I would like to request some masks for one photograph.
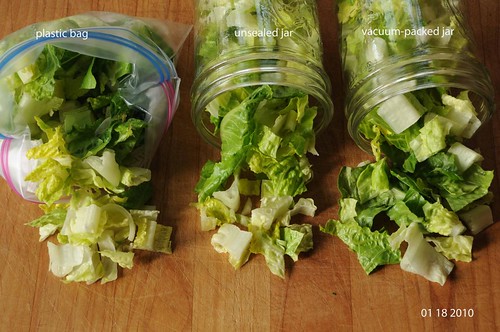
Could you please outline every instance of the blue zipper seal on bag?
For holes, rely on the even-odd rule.
[[[155,69],[159,76],[159,80],[158,84],[165,86],[165,84],[170,85],[172,74],[177,77],[176,69],[169,56],[164,53],[162,49],[158,48],[156,52],[151,50],[151,46],[133,31],[125,28],[109,26],[110,27],[99,27],[77,28],[72,30],[77,31],[87,31],[89,39],[99,40],[116,44],[123,46],[136,52],[148,60]],[[35,46],[53,41],[61,41],[79,38],[65,37],[41,37],[37,39],[30,39],[11,48],[0,57],[0,71],[7,64],[21,54]],[[146,45],[142,45],[127,38],[95,30],[116,30],[128,33]],[[167,123],[166,127],[168,127],[174,114],[175,105],[171,104],[171,98],[177,98],[169,93],[164,89],[169,105]],[[7,136],[0,134],[0,139],[9,138]],[[157,52],[160,52],[163,57],[163,59]]]

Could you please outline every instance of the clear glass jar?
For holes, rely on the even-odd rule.
[[[489,118],[494,110],[494,92],[488,72],[473,54],[473,40],[465,23],[460,0],[339,0],[338,5],[338,16],[341,29],[341,52],[344,78],[347,88],[345,107],[350,135],[360,147],[369,152],[370,142],[359,132],[360,124],[370,111],[378,109],[386,102],[397,101],[394,97],[426,89],[443,92],[456,96],[462,91],[469,91],[468,96],[474,107],[479,125]],[[405,108],[406,100],[393,105]],[[398,111],[396,106],[392,111]]]
[[[213,117],[217,115],[220,102],[236,89],[244,87],[257,87],[262,85],[281,86],[297,89],[310,96],[309,103],[318,107],[318,114],[315,120],[316,133],[328,124],[333,114],[333,106],[330,96],[331,87],[329,79],[322,65],[322,50],[317,13],[316,2],[311,0],[278,1],[274,0],[240,0],[230,1],[196,0],[195,53],[196,71],[192,91],[192,118],[200,134],[209,142],[215,145],[219,144],[217,129],[213,122]]]

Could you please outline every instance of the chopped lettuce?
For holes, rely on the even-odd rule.
[[[219,252],[229,252],[231,264],[237,269],[246,262],[246,255],[243,260],[240,252],[231,254],[235,249],[227,249],[225,239],[237,234],[240,227],[251,234],[250,252],[264,255],[271,272],[284,278],[285,254],[297,261],[299,253],[312,249],[312,233],[311,226],[290,224],[292,217],[298,214],[313,216],[316,208],[312,199],[301,198],[295,202],[294,197],[306,191],[306,184],[312,177],[311,166],[306,157],[306,153],[315,153],[313,122],[317,108],[308,106],[308,96],[290,88],[276,87],[263,85],[255,88],[243,88],[232,91],[235,96],[228,99],[239,102],[229,102],[226,97],[219,97],[219,111],[209,110],[212,116],[220,117],[218,130],[221,138],[221,158],[219,162],[208,161],[202,169],[200,179],[195,189],[198,194],[198,202],[193,205],[200,211],[201,230],[211,230],[221,227],[211,241]],[[260,204],[253,206],[252,199],[257,203],[255,196],[259,197]]]
[[[213,195],[214,198],[219,200],[226,206],[232,210],[236,211],[240,208],[239,180],[236,175],[231,186],[227,190],[214,192]]]
[[[477,114],[473,105],[468,96],[468,91],[462,91],[456,98],[447,94],[442,94],[442,103],[446,106],[444,115],[450,122],[454,131],[454,135],[461,136],[470,139],[480,126],[482,122],[477,118]]]
[[[385,121],[395,134],[399,134],[413,125],[419,120],[423,113],[423,106],[410,94],[406,95],[398,95],[387,100],[381,103],[376,113]],[[417,108],[415,104],[418,104]]]
[[[121,178],[122,178],[119,166],[115,158],[115,152],[111,150],[104,150],[102,156],[90,156],[83,160],[86,163],[114,187],[117,187],[120,183]]]
[[[49,126],[38,117],[36,121],[47,138],[47,142],[29,149],[26,156],[31,159],[37,159],[42,161],[26,176],[25,180],[37,183],[36,194],[39,200],[50,205],[68,195],[77,188],[86,188],[96,190],[100,189],[117,194],[121,194],[129,188],[132,188],[150,180],[150,170],[138,167],[130,167],[120,166],[115,159],[115,151],[106,149],[101,156],[92,156],[85,159],[78,158],[70,154],[63,136],[62,127],[58,126],[54,128]]]
[[[234,57],[234,52],[256,47],[271,50],[275,48],[286,49],[294,54],[298,54],[312,63],[322,63],[321,42],[315,11],[316,7],[307,2],[299,1],[289,1],[285,4],[278,1],[257,2],[246,0],[234,0],[232,1],[200,1],[196,7],[197,21],[201,27],[197,33],[196,54],[196,60],[199,69],[205,67],[215,60]],[[241,101],[241,91],[216,99],[207,110],[210,114],[214,115],[213,122],[217,123],[227,110],[233,107]],[[246,74],[244,78],[251,77],[256,82],[267,82],[266,77],[270,76],[268,72]],[[239,63],[235,63],[230,70],[235,71],[240,69]],[[265,59],[266,63],[277,61],[272,59]],[[269,32],[264,35],[263,29]]]
[[[305,215],[307,216],[314,217],[315,213],[317,209],[316,205],[314,204],[314,200],[310,198],[299,198],[299,199],[295,204],[290,212],[291,216],[293,216],[299,214]]]
[[[253,120],[253,115],[257,106],[263,100],[271,97],[272,93],[269,86],[264,86],[256,90],[234,109],[228,112],[224,118],[223,125],[221,125],[221,161],[217,163],[209,162],[203,167],[200,180],[195,189],[199,196],[199,201],[203,201],[212,195],[215,191],[219,191],[223,185],[231,175],[235,174],[241,168],[241,164],[245,162],[247,153],[251,145],[253,138],[255,122]]]
[[[215,250],[220,253],[229,253],[229,261],[234,268],[237,269],[247,262],[250,255],[250,245],[252,238],[252,233],[247,231],[241,230],[236,225],[228,224],[224,224],[218,229],[217,233],[212,236],[211,242]]]
[[[330,220],[322,230],[339,236],[356,253],[361,264],[367,270],[366,258],[370,253],[386,247],[377,242],[366,240],[383,236],[394,250],[399,250],[402,242],[408,242],[399,266],[404,270],[415,273],[442,285],[453,268],[449,259],[471,261],[472,237],[463,234],[468,228],[473,235],[494,222],[489,204],[492,200],[491,186],[494,172],[485,170],[480,165],[483,155],[466,146],[466,140],[472,137],[482,123],[468,91],[458,91],[449,87],[419,88],[434,85],[419,77],[405,83],[404,94],[395,95],[387,89],[377,94],[380,101],[366,111],[357,128],[360,139],[368,143],[376,160],[354,168],[344,167],[339,174],[338,185],[341,196],[339,203],[339,221]],[[456,31],[456,20],[452,11],[442,2],[420,1],[417,6],[404,2],[339,0],[338,5],[338,18],[341,25],[341,44],[344,72],[352,97],[351,104],[362,101],[356,93],[356,87],[389,83],[383,72],[388,58],[404,58],[415,55],[415,50],[446,47],[459,53],[471,51],[469,41],[463,34],[450,32]],[[440,30],[439,37],[422,33],[431,30]]]
[[[429,183],[435,186],[439,192],[449,205],[453,211],[459,212],[460,211],[476,201],[486,196],[489,192],[489,188],[493,180],[493,171],[486,171],[476,164],[474,164],[460,177],[456,177],[445,174],[441,174],[434,176],[428,178]]]
[[[297,256],[302,252],[306,252],[313,249],[313,240],[312,225],[308,224],[291,224],[281,228],[280,229],[282,233],[280,238],[286,243],[285,248],[285,254],[291,257],[295,261],[297,261],[299,257]]]
[[[305,83],[300,78],[288,77],[283,81],[282,74],[272,71],[251,69],[261,67],[278,66],[293,71],[307,63],[322,72],[322,49],[316,14],[316,5],[308,1],[274,1],[258,2],[246,0],[228,1],[200,1],[196,7],[196,18],[200,28],[197,34],[195,58],[199,77],[214,63],[234,59],[235,54],[244,55],[245,51],[257,48],[265,52],[273,52],[278,49],[300,56],[300,61],[285,59],[251,59],[242,62],[234,61],[225,68],[212,72],[211,80],[221,77],[232,77],[231,88],[211,97],[201,116],[206,134],[214,140],[220,139],[221,147],[219,162],[208,161],[203,168],[195,190],[198,195],[197,207],[201,216],[201,229],[210,230],[230,224],[248,230],[253,234],[251,252],[264,255],[268,266],[274,274],[284,277],[285,271],[284,257],[288,255],[296,259],[298,254],[308,248],[309,236],[306,228],[295,229],[291,220],[298,214],[313,215],[316,209],[311,199],[295,200],[297,196],[304,194],[313,175],[307,154],[317,155],[315,148],[315,127],[329,119],[317,117],[318,110],[304,89],[298,90]],[[200,94],[194,93],[193,100],[196,105]]]
[[[216,227],[226,223],[231,223],[235,222],[237,217],[235,211],[228,207],[221,201],[215,198],[207,198],[204,202],[195,204],[195,206],[200,212],[200,218],[201,228],[203,231],[207,231],[215,229]]]
[[[157,218],[160,211],[152,210],[132,210],[131,214],[137,227],[137,233],[133,242],[133,246],[135,249],[139,249],[165,253],[172,253],[170,237],[171,239],[172,227],[162,225],[157,223]]]
[[[385,232],[373,231],[369,228],[360,226],[354,219],[344,222],[329,220],[321,230],[325,233],[338,236],[352,251],[356,252],[359,262],[367,274],[371,273],[378,265],[395,264],[400,263],[401,257],[400,250],[392,248],[389,239],[389,235]]]
[[[98,258],[94,248],[87,246],[76,246],[68,244],[56,245],[51,242],[47,242],[49,253],[50,262],[49,269],[56,277],[64,277],[64,281],[69,282],[73,281],[78,282],[85,282],[90,285],[104,276],[104,270],[102,264]]]
[[[47,226],[51,225],[59,231],[57,239],[62,244],[58,245],[48,242],[50,265],[50,270],[57,276],[62,278],[66,281],[81,281],[92,283],[100,279],[102,284],[117,279],[117,266],[130,269],[133,265],[134,254],[132,249],[139,249],[165,253],[171,253],[171,238],[172,228],[157,223],[158,210],[133,210],[129,211],[114,202],[112,196],[107,195],[101,196],[80,191],[73,194],[68,203],[59,204],[56,208],[52,208],[42,217],[29,224],[34,227],[39,227],[41,236]]]
[[[61,230],[65,221],[67,213],[67,210],[61,207],[54,207],[53,209],[47,210],[45,214],[38,218],[26,224],[33,227],[38,227],[40,236],[39,241],[43,241],[52,235]]]
[[[479,153],[467,147],[459,142],[454,142],[448,150],[449,153],[455,156],[457,166],[460,172],[464,172],[471,167],[474,163],[478,163],[484,159]]]
[[[139,84],[138,73],[144,73],[131,63],[110,60],[70,50],[53,43],[36,44],[35,52],[22,61],[3,59],[10,62],[6,72],[0,79],[0,110],[8,115],[0,120],[1,133],[16,137],[22,135],[33,142],[41,142],[27,152],[27,157],[33,160],[33,167],[25,179],[32,185],[44,215],[28,224],[39,229],[40,242],[55,234],[60,245],[49,242],[50,270],[65,281],[108,282],[116,279],[118,274],[117,266],[132,268],[133,247],[160,252],[171,253],[171,228],[157,223],[154,213],[144,208],[152,193],[151,171],[145,168],[152,148],[150,134],[146,139],[146,133],[152,120],[145,99],[140,96],[142,89],[148,89],[149,85]],[[124,16],[108,15],[105,22],[97,15],[82,15],[55,21],[36,24],[6,37],[0,44],[0,55],[6,55],[22,42],[34,41],[33,27],[48,30],[104,26],[125,26],[164,56],[173,56],[173,50],[154,29],[141,20],[131,21]],[[136,98],[129,98],[126,91],[135,87]]]
[[[443,286],[446,281],[447,277],[453,269],[454,264],[448,260],[440,253],[431,246],[424,238],[417,223],[412,223],[406,231],[405,240],[408,244],[408,245],[400,264],[401,268],[405,271],[421,275],[422,276],[431,281],[436,282]]]
[[[122,252],[110,250],[100,250],[99,253],[101,255],[101,259],[105,258],[109,258],[112,262],[117,263],[120,267],[125,268],[131,269],[133,266],[133,261],[134,253],[132,252]]]
[[[425,122],[424,126],[420,130],[420,134],[409,143],[410,147],[418,162],[424,161],[438,152],[446,148],[446,137],[450,132],[451,124],[438,115]]]
[[[56,233],[61,245],[48,244],[52,272],[66,281],[84,282],[91,283],[100,279],[103,283],[115,280],[117,276],[117,266],[132,268],[133,253],[130,247],[171,254],[170,236],[172,231],[170,227],[157,224],[156,219],[158,212],[138,210],[128,211],[123,205],[141,207],[147,194],[136,200],[129,200],[133,195],[125,194],[150,181],[150,170],[138,167],[130,167],[120,166],[115,159],[115,151],[106,148],[101,155],[95,155],[82,159],[71,154],[64,138],[62,124],[52,128],[40,118],[36,118],[37,123],[46,137],[46,142],[29,150],[26,156],[42,160],[25,179],[37,183],[36,195],[44,202],[45,215],[28,224],[39,229],[41,241]],[[69,199],[68,203],[62,202]]]
[[[374,162],[364,163],[355,168],[343,167],[339,173],[338,186],[341,196],[339,203],[339,221],[329,220],[321,230],[338,237],[355,252],[361,265],[368,274],[378,266],[400,262],[401,268],[407,271],[419,274],[432,281],[443,284],[454,266],[448,259],[471,261],[472,237],[463,234],[466,230],[465,223],[474,234],[493,222],[490,208],[484,204],[491,200],[489,190],[493,177],[493,173],[482,169],[476,162],[469,163],[465,170],[460,165],[452,151],[446,151],[448,133],[445,137],[439,138],[440,150],[427,153],[424,160],[415,160],[411,170],[407,169],[404,158],[391,160],[391,153],[380,157]],[[395,133],[375,114],[369,114],[365,120],[366,137],[381,141],[384,146],[381,150],[396,149],[403,154],[412,155],[411,143],[426,131],[420,130],[415,137],[415,129],[420,125],[425,126],[432,121],[445,121],[437,115],[428,121],[420,120],[396,136],[413,138],[404,140],[410,144],[400,144],[400,140],[394,140]],[[400,247],[404,240],[409,244],[401,259]],[[379,126],[378,135],[373,135],[373,129]],[[375,219],[382,221],[375,224]],[[436,132],[428,133],[437,136]]]
[[[463,233],[466,229],[460,221],[457,215],[451,211],[447,210],[443,205],[438,202],[432,203],[433,204],[427,202],[422,208],[425,216],[425,221],[422,223],[424,227],[428,232],[448,236],[455,236]]]
[[[426,240],[431,243],[434,244],[436,251],[443,254],[446,258],[451,259],[458,261],[470,262],[472,259],[472,251],[473,237],[465,235],[457,235],[452,237],[427,237]]]
[[[494,223],[494,221],[491,208],[487,205],[479,205],[467,211],[460,213],[460,217],[464,222],[467,226],[472,234],[475,235]]]
[[[402,57],[412,54],[420,47],[436,48],[447,47],[459,52],[469,51],[471,46],[467,38],[462,33],[456,33],[456,20],[446,4],[434,1],[420,1],[417,6],[413,3],[389,1],[371,1],[339,0],[337,14],[341,29],[341,45],[343,57],[343,64],[349,87],[354,86],[372,73],[386,57]],[[407,118],[401,117],[401,123],[414,121],[414,117]],[[436,28],[441,33],[434,35],[429,35],[429,31],[436,31]]]
[[[262,229],[258,228],[251,231],[253,236],[250,251],[255,254],[261,254],[264,256],[267,266],[274,275],[284,278],[285,274],[285,260],[286,244],[277,236],[276,232],[267,232]]]
[[[297,261],[300,253],[310,251],[313,247],[312,225],[308,224],[292,224],[284,227],[276,223],[271,230],[267,231],[261,228],[250,225],[249,229],[252,234],[252,240],[250,248],[251,253],[259,254],[263,255],[270,270],[274,274],[285,279],[285,255],[288,255],[293,261]]]
[[[275,221],[283,217],[289,210],[293,203],[293,198],[290,196],[280,196],[276,197],[263,197],[261,200],[261,204],[259,208],[256,208],[251,211],[251,218],[250,223],[254,226],[265,230],[269,230]]]
[[[77,209],[71,209],[69,210],[64,224],[61,230],[60,234],[64,236],[70,244],[79,245],[89,245],[97,242],[103,231],[106,220],[106,216],[102,214],[102,210],[101,207],[95,204],[89,204],[91,205],[82,206]]]

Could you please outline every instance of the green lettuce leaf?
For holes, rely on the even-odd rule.
[[[430,237],[424,238],[429,242],[433,243],[436,251],[442,254],[449,259],[453,259],[457,261],[461,261],[468,262],[472,261],[472,251],[473,237],[464,235],[458,235],[451,237]]]
[[[420,134],[410,142],[410,147],[418,162],[424,161],[438,152],[446,148],[446,136],[450,133],[451,127],[450,123],[438,115],[437,115],[425,123],[425,124],[420,130]]]
[[[100,250],[99,253],[102,257],[106,257],[110,259],[121,267],[131,269],[133,266],[133,261],[134,253],[132,252],[126,252],[107,250]]]
[[[151,171],[137,166],[145,164],[145,135],[150,115],[138,105],[130,105],[130,97],[126,100],[122,94],[125,87],[135,86],[133,74],[135,70],[133,64],[114,61],[82,54],[47,44],[42,47],[35,61],[7,77],[0,79],[0,85],[8,91],[6,103],[12,106],[13,121],[1,123],[2,128],[16,134],[28,130],[33,142],[40,142],[28,151],[27,157],[34,160],[35,168],[24,178],[36,187],[36,196],[43,204],[44,215],[28,224],[39,229],[41,241],[56,233],[61,245],[48,244],[52,272],[66,281],[82,281],[90,283],[99,279],[103,282],[116,280],[118,266],[131,268],[133,254],[130,250],[134,246],[158,252],[171,252],[170,238],[172,229],[156,223],[151,216],[156,213],[144,210],[135,210],[134,218],[127,208],[139,209],[144,207],[152,192]],[[77,16],[70,19],[47,23],[52,27],[60,25],[65,29],[91,26],[103,23],[85,16]],[[134,22],[129,28],[158,42],[165,52],[172,53],[171,49],[156,32],[145,26]],[[16,44],[19,40],[11,41],[1,47],[3,51]]]
[[[73,281],[80,282],[84,282],[90,284],[100,279],[103,275],[103,268],[96,251],[92,248],[87,246],[81,245],[76,246],[69,244],[56,245],[51,242],[47,242],[49,253],[49,257],[50,261],[49,266],[50,271],[56,276],[60,277],[64,277],[64,281],[69,282]]]
[[[266,230],[270,229],[274,222],[279,219],[283,218],[292,206],[293,204],[293,198],[290,196],[279,196],[277,197],[263,197],[261,200],[261,204],[259,208],[256,208],[251,211],[251,218],[250,223],[254,226]]]
[[[99,280],[103,283],[115,280],[117,276],[117,265],[128,269],[133,266],[133,253],[130,248],[142,249],[166,253],[171,253],[171,244],[170,239],[172,231],[171,227],[160,225],[156,222],[158,211],[152,210],[133,210],[129,211],[115,202],[116,196],[104,195],[83,190],[78,190],[72,194],[69,203],[42,206],[46,214],[29,224],[34,227],[39,227],[42,233],[48,226],[55,227],[59,232],[57,238],[62,245],[49,244],[49,255],[51,259],[51,270],[56,276],[64,277],[64,281],[83,281],[89,283]]]
[[[463,233],[466,229],[459,219],[457,215],[453,212],[446,209],[443,205],[438,202],[432,204],[427,202],[423,207],[423,211],[425,215],[425,221],[422,223],[426,230],[432,233],[437,233],[441,235],[450,236],[455,236]]]
[[[102,213],[102,208],[95,204],[88,205],[82,206],[76,209],[70,208],[68,211],[68,215],[62,228],[60,234],[67,237],[69,243],[75,245],[88,245],[95,244],[100,237],[104,229],[106,221],[106,215]]]
[[[329,234],[338,236],[351,250],[355,252],[361,265],[367,274],[371,273],[376,267],[382,265],[399,263],[401,259],[401,253],[399,249],[393,249],[390,243],[389,235],[385,232],[373,231],[366,227],[360,226],[356,221],[352,220],[345,222],[341,222],[333,220],[329,220],[324,227],[320,228],[322,232]]]
[[[200,203],[196,203],[195,206],[200,212],[201,229],[205,231],[212,230],[221,225],[228,223],[232,223],[236,221],[236,216],[234,211],[229,208],[221,201],[215,198],[207,198],[204,202]]]
[[[49,211],[40,217],[26,224],[32,227],[38,227],[40,236],[39,241],[43,241],[49,237],[62,229],[64,222],[66,218],[67,212],[66,208],[62,207],[57,207]]]
[[[462,175],[464,179],[457,179],[447,176],[437,176],[427,180],[438,188],[440,193],[450,206],[453,211],[459,211],[475,201],[481,199],[489,193],[489,188],[493,180],[494,175],[493,171],[486,171],[481,168],[481,166],[474,164]]]
[[[258,228],[254,229],[250,229],[252,236],[250,251],[255,254],[262,254],[264,257],[267,265],[272,273],[282,278],[285,276],[285,260],[284,256],[286,251],[286,243],[280,239],[279,232],[279,228],[277,228],[278,232],[274,231],[273,234]]]
[[[286,243],[285,248],[285,254],[291,257],[294,261],[298,261],[298,255],[302,252],[307,252],[313,248],[313,241],[312,226],[309,224],[292,224],[287,226],[280,229],[281,233],[281,239]]]
[[[398,248],[404,240],[409,244],[401,262],[401,268],[443,285],[453,267],[450,258],[470,260],[470,239],[460,234],[465,231],[461,218],[474,234],[494,222],[488,205],[492,199],[490,188],[494,173],[482,168],[479,163],[483,158],[480,153],[463,145],[464,140],[470,138],[482,124],[468,91],[456,91],[446,88],[434,88],[420,89],[417,80],[404,82],[407,93],[403,95],[381,97],[383,101],[364,114],[361,122],[357,128],[361,141],[366,140],[375,158],[375,162],[365,162],[356,168],[344,167],[340,172],[338,186],[341,196],[339,203],[339,222],[329,222],[330,233],[338,233],[337,227],[353,228],[353,238],[364,238],[376,229],[392,231],[389,241],[393,248]],[[380,36],[379,31],[413,30],[417,27],[438,28],[442,31],[456,29],[456,21],[450,18],[449,8],[441,2],[422,4],[417,14],[412,4],[390,1],[374,1],[363,3],[351,0],[339,0],[337,16],[342,26],[342,47],[344,73],[350,87],[357,86],[388,57],[406,56],[421,45],[438,48],[445,47],[467,52],[470,46],[464,35],[432,36],[387,34]],[[386,164],[383,168],[379,163],[382,159]],[[349,242],[351,248],[356,246]]]
[[[219,190],[229,177],[239,170],[241,163],[245,161],[247,152],[249,148],[252,139],[253,129],[255,125],[253,121],[253,115],[258,104],[263,100],[271,97],[272,93],[271,89],[267,86],[263,86],[256,90],[236,107],[226,114],[221,124],[221,161],[218,163],[208,162],[204,167],[202,171],[202,176],[195,189],[198,194],[201,203],[216,191]]]
[[[58,200],[62,197],[70,193],[70,172],[74,158],[68,153],[62,131],[62,127],[51,128],[43,122],[40,118],[35,118],[38,124],[48,138],[47,142],[32,148],[27,152],[27,158],[32,159],[38,159],[43,161],[26,176],[25,180],[38,183],[36,194],[39,200],[50,205]]]
[[[156,221],[159,211],[137,210],[131,210],[130,212],[137,227],[137,233],[133,243],[133,248],[165,253],[172,253],[170,236],[171,238],[172,231],[172,227],[159,224]]]

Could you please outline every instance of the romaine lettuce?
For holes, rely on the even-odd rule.
[[[353,219],[344,222],[329,220],[321,230],[325,233],[338,236],[343,242],[347,244],[349,248],[355,252],[361,265],[367,274],[371,273],[378,265],[395,264],[400,263],[401,257],[400,250],[392,248],[389,240],[389,236],[386,232],[372,231],[370,228],[361,226]]]
[[[484,170],[479,163],[483,158],[479,152],[466,147],[464,142],[476,132],[482,123],[468,92],[448,88],[453,82],[434,82],[416,77],[402,88],[405,92],[399,95],[381,93],[379,102],[371,109],[354,111],[365,112],[357,129],[361,138],[369,142],[376,161],[353,168],[344,166],[339,174],[338,185],[341,196],[339,203],[339,221],[329,221],[323,230],[337,235],[355,252],[366,271],[366,258],[370,252],[356,243],[385,234],[392,248],[398,250],[404,240],[408,245],[401,262],[401,268],[419,274],[430,280],[443,284],[454,265],[447,259],[471,260],[472,238],[462,234],[466,230],[462,220],[474,235],[492,223],[491,209],[487,206],[492,200],[490,189],[494,172]],[[424,55],[423,50],[446,47],[458,53],[471,51],[469,41],[463,33],[449,33],[457,28],[456,16],[444,2],[420,1],[417,5],[408,2],[339,0],[338,5],[338,16],[342,31],[341,42],[345,79],[353,97],[349,102],[355,103],[355,92],[364,89],[370,84],[390,80],[384,71],[393,60]],[[432,30],[441,32],[438,37],[419,32]],[[443,87],[421,88],[435,83],[444,83]],[[368,243],[376,250],[380,247],[380,243]]]
[[[402,57],[406,55],[413,54],[422,47],[433,48],[447,47],[459,52],[465,52],[470,50],[470,45],[467,38],[461,33],[457,33],[457,22],[452,12],[445,3],[433,1],[421,1],[417,4],[405,2],[377,0],[371,1],[341,0],[337,2],[338,8],[337,16],[341,27],[341,35],[344,72],[348,81],[348,86],[354,86],[375,71],[380,63],[389,57]],[[399,128],[394,128],[396,132],[413,122],[418,115],[414,113],[408,118],[401,117],[401,123],[407,123]],[[439,35],[429,35],[428,31],[439,31]],[[402,108],[407,108],[408,104],[399,102]],[[395,117],[392,113],[389,117]]]
[[[211,242],[216,251],[220,253],[225,253],[226,251],[229,255],[229,261],[234,268],[237,269],[247,262],[250,255],[250,245],[252,238],[252,233],[247,231],[240,230],[237,226],[230,224],[224,224],[218,229],[217,233],[212,236]]]
[[[413,223],[406,229],[405,240],[408,244],[408,245],[400,264],[401,268],[405,271],[418,274],[431,281],[436,282],[443,286],[446,281],[447,277],[453,269],[454,264],[448,260],[425,240],[419,228],[418,224]]]
[[[306,156],[307,153],[315,153],[313,122],[316,115],[316,108],[309,105],[307,96],[293,89],[263,85],[255,88],[241,88],[230,92],[234,97],[228,98],[224,96],[218,97],[219,110],[208,109],[213,117],[219,117],[219,132],[221,139],[221,161],[217,162],[208,161],[202,169],[200,179],[195,189],[198,193],[198,202],[194,205],[200,212],[202,230],[210,230],[221,227],[213,239],[218,251],[222,252],[229,251],[231,264],[237,269],[247,261],[239,254],[232,254],[223,241],[226,235],[236,233],[238,227],[247,228],[251,237],[250,252],[264,255],[271,271],[279,276],[284,277],[284,260],[285,254],[297,261],[299,253],[312,248],[312,232],[310,226],[304,225],[299,227],[289,222],[295,214],[314,215],[316,208],[312,199],[300,198],[295,204],[294,197],[306,191],[306,184],[312,177],[311,166]],[[260,196],[260,204],[254,207],[252,203],[252,196]],[[228,100],[238,101],[230,104]]]
[[[451,259],[458,261],[470,262],[472,259],[472,253],[473,237],[465,235],[457,235],[452,237],[427,237],[426,240],[434,245],[435,249],[439,252],[443,254],[446,258]]]
[[[366,137],[383,143],[382,151],[396,151],[407,156],[414,155],[410,145],[420,136],[422,142],[428,142],[424,158],[414,160],[411,170],[407,169],[407,158],[391,159],[396,154],[380,155],[375,162],[364,163],[355,168],[343,167],[339,175],[338,186],[341,194],[339,214],[339,221],[330,220],[321,230],[337,236],[357,253],[359,261],[367,273],[371,272],[376,266],[400,262],[395,254],[403,241],[408,242],[408,247],[401,261],[401,268],[419,274],[432,281],[444,283],[453,266],[447,259],[470,261],[473,238],[462,234],[467,230],[460,219],[474,232],[492,223],[491,210],[485,205],[491,198],[488,189],[492,181],[493,173],[482,169],[477,163],[469,162],[465,170],[460,165],[456,155],[446,149],[452,134],[449,130],[443,135],[439,133],[439,126],[448,120],[437,114],[427,119],[421,119],[397,135],[373,110],[365,119],[361,127]],[[427,107],[432,104],[434,109],[441,109],[429,101],[434,97],[431,92],[427,101],[423,102]],[[415,131],[420,126],[427,126],[434,121],[433,130],[427,129]],[[381,219],[382,229],[375,228],[375,218]],[[439,142],[439,148],[434,148],[433,142]],[[419,92],[417,97],[421,98],[426,95]],[[426,118],[433,112],[427,109]],[[419,151],[423,151],[423,147],[419,145]],[[477,219],[477,224],[471,220]],[[394,137],[407,139],[400,140]]]
[[[131,63],[109,60],[104,53],[102,58],[76,52],[54,43],[30,43],[34,41],[33,28],[48,30],[109,26],[125,27],[145,43],[158,49],[162,56],[173,57],[173,50],[160,35],[141,20],[131,20],[127,17],[118,15],[79,15],[65,19],[38,23],[6,37],[0,44],[0,54],[6,56],[20,45],[28,45],[30,49],[17,50],[21,57],[15,58],[0,78],[0,109],[13,116],[1,121],[2,133],[14,136],[21,134],[36,143],[26,154],[35,166],[25,178],[34,188],[44,215],[28,224],[39,229],[41,241],[56,234],[60,245],[48,243],[51,272],[67,281],[106,282],[117,279],[117,265],[128,268],[132,267],[133,248],[137,248],[166,253],[171,253],[171,228],[156,223],[157,211],[143,210],[152,193],[151,170],[143,168],[149,161],[151,135],[145,136],[151,122],[151,109],[144,109],[147,100],[139,96],[141,91],[134,91],[139,95],[136,100],[125,95],[127,89],[139,85],[141,89],[148,86],[138,82],[144,70]],[[30,64],[22,66],[26,59]]]
[[[101,283],[112,281],[117,278],[117,265],[124,268],[132,268],[134,254],[132,249],[139,249],[167,253],[171,253],[171,238],[172,228],[157,223],[158,210],[133,210],[129,211],[117,204],[112,196],[95,194],[80,190],[72,195],[68,203],[62,203],[52,208],[45,206],[46,215],[28,224],[34,227],[39,227],[42,240],[49,225],[59,231],[57,239],[62,244],[58,245],[48,242],[50,265],[50,269],[56,276],[63,277],[65,281],[82,281],[91,283],[101,279]]]

